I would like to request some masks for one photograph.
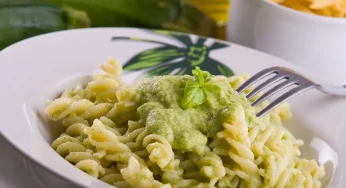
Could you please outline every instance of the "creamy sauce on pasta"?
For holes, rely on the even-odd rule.
[[[184,110],[179,105],[184,95],[184,89],[187,81],[193,80],[192,76],[163,76],[150,79],[146,79],[137,86],[139,108],[137,110],[138,117],[145,120],[148,131],[165,137],[171,144],[174,149],[186,151],[190,150],[195,146],[206,146],[208,138],[214,138],[217,132],[223,130],[222,123],[227,117],[237,104],[241,104],[244,108],[246,119],[250,127],[255,126],[257,121],[255,114],[255,109],[251,107],[244,96],[238,94],[225,79],[219,79],[215,78],[210,82],[222,88],[208,95],[207,101],[200,105]]]

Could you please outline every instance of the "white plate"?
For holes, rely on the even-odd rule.
[[[70,181],[65,181],[61,178],[53,174],[41,167],[37,165],[37,163],[33,162],[13,147],[0,135],[0,188],[62,188],[60,187],[69,188],[73,188],[75,187]],[[20,181],[17,180],[20,178]]]
[[[126,63],[134,56],[144,51],[159,47],[167,49],[174,49],[179,51],[179,55],[169,60],[186,62],[193,61],[212,70],[217,73],[216,62],[221,62],[238,74],[245,72],[252,74],[266,67],[284,65],[305,73],[306,71],[277,58],[237,45],[208,39],[205,44],[194,45],[198,37],[174,33],[159,34],[153,31],[134,29],[110,29],[87,29],[61,32],[44,35],[25,40],[10,47],[0,52],[0,86],[1,90],[0,95],[2,102],[0,106],[1,117],[0,130],[3,135],[9,142],[26,156],[53,173],[82,187],[90,187],[105,188],[110,186],[80,171],[60,157],[50,146],[51,141],[60,133],[59,127],[49,124],[43,112],[46,99],[52,99],[65,88],[90,79],[90,75],[110,56],[114,56],[122,63]],[[346,169],[346,116],[346,99],[329,97],[316,91],[312,90],[302,94],[291,101],[294,117],[287,125],[295,136],[305,141],[305,146],[301,148],[304,156],[310,159],[315,159],[324,165],[328,174],[326,180],[332,180],[330,187],[346,187]],[[124,78],[128,83],[140,78],[149,71],[146,69],[138,72],[127,73]],[[144,38],[157,41],[155,43],[133,39]],[[44,173],[37,173],[38,178],[44,178]],[[131,37],[122,40],[118,37]],[[115,40],[111,40],[114,36],[119,38]],[[199,38],[200,43],[203,38]]]

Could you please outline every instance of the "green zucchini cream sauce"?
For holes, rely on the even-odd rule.
[[[244,96],[237,93],[226,80],[211,80],[212,83],[219,86],[222,90],[216,90],[207,94],[207,100],[203,104],[184,110],[179,105],[184,95],[184,90],[186,82],[195,79],[191,76],[183,75],[185,76],[163,76],[146,79],[137,86],[138,100],[139,106],[137,110],[138,118],[145,120],[147,129],[150,133],[154,133],[165,137],[171,144],[173,149],[185,151],[191,150],[194,146],[201,145],[207,145],[208,138],[214,138],[218,132],[223,130],[222,123],[232,115],[232,111],[239,104],[243,106],[245,114],[249,127],[255,126],[256,122],[255,109],[251,107]]]

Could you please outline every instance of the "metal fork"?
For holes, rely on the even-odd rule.
[[[251,92],[246,95],[246,98],[249,100],[261,91],[278,82],[284,81],[278,84],[277,84],[266,92],[251,104],[253,107],[257,106],[264,101],[273,95],[282,90],[286,88],[291,86],[295,86],[294,88],[284,93],[273,101],[257,114],[258,117],[261,117],[267,113],[271,110],[290,98],[302,92],[312,88],[315,88],[327,94],[337,96],[346,96],[346,86],[340,86],[322,85],[313,81],[290,69],[285,67],[274,67],[265,69],[256,74],[249,79],[236,89],[239,94],[260,80],[270,76],[271,74],[275,76],[271,77],[264,82],[255,87]]]

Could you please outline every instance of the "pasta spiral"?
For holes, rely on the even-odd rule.
[[[319,180],[324,177],[326,173],[325,174],[324,168],[323,166],[319,166],[316,161],[312,160],[311,160],[296,158],[296,164],[295,164],[297,169],[301,170],[302,173],[305,178],[304,185],[306,187],[319,188],[321,187],[321,183]]]
[[[83,118],[79,116],[78,116],[75,114],[71,114],[69,115],[63,119],[62,124],[66,127],[68,127],[76,123],[79,123],[89,126],[89,122]]]
[[[165,183],[169,183],[174,186],[181,181],[183,181],[183,176],[184,170],[180,168],[179,163],[180,165],[180,161],[178,159],[174,159],[176,160],[170,161],[170,162],[163,170],[162,181]]]
[[[74,164],[76,164],[81,161],[84,160],[88,159],[92,159],[93,157],[93,151],[89,150],[84,151],[86,152],[71,152],[64,158],[68,161]]]
[[[121,82],[122,70],[123,72],[122,67],[115,59],[111,57],[111,58],[108,59],[107,63],[101,65],[102,70],[106,73],[105,75],[113,78]]]
[[[69,116],[73,116],[73,115],[82,117],[84,119],[93,119],[98,118],[105,115],[112,109],[113,105],[108,103],[95,104],[92,102],[86,99],[76,100],[69,98],[63,97],[55,100],[49,104],[45,110],[45,112],[51,120],[56,121],[57,121]]]
[[[183,180],[174,186],[174,187],[179,188],[185,188],[189,187],[194,188],[209,188],[209,184],[205,183],[202,183],[196,180],[190,179],[187,179]]]
[[[207,152],[199,161],[198,163],[197,163],[200,169],[201,174],[209,178],[210,179],[209,188],[212,188],[217,182],[220,179],[224,176],[226,172],[222,161],[220,157],[216,154],[212,152]]]
[[[128,146],[131,150],[133,152],[137,155],[141,157],[147,157],[149,156],[149,152],[147,151],[143,145],[143,139],[148,135],[148,131],[145,128],[145,124],[143,120],[139,120],[141,121],[129,121],[128,123],[128,127],[127,132],[123,135],[119,137],[120,140]]]
[[[64,157],[71,153],[72,152],[85,152],[86,150],[81,141],[76,138],[70,136],[66,134],[62,134],[60,137],[53,141],[52,146],[53,149],[60,155]]]
[[[104,74],[95,74],[93,78],[93,81],[88,83],[87,89],[96,96],[96,102],[99,103],[103,103],[105,102],[110,103],[114,103],[118,101],[117,94],[118,89],[116,88],[121,86],[121,77],[122,69],[120,65],[112,58],[111,57],[107,63],[102,65],[101,67],[104,72]]]
[[[116,145],[114,144],[120,143],[118,137],[111,131],[106,129],[102,122],[100,120],[96,119],[91,127],[86,128],[85,131],[85,132],[88,136],[87,140],[94,146],[101,149],[108,151],[114,151],[119,148],[122,148],[122,145]]]
[[[245,118],[243,107],[241,105],[237,105],[232,109],[224,109],[227,110],[231,110],[230,113],[231,117],[223,124],[225,130],[217,134],[219,138],[224,138],[231,147],[228,153],[229,157],[237,164],[237,169],[235,169],[236,174],[243,180],[252,186],[259,186],[261,181],[260,177],[258,173],[258,168],[254,161],[255,159],[254,153],[251,150],[251,144],[250,140],[248,136],[248,127]]]
[[[128,167],[121,170],[121,174],[123,175],[123,178],[133,186],[136,187],[158,188],[168,188],[172,187],[168,184],[165,184],[165,185],[154,179],[153,174],[148,168],[142,165],[138,162],[138,160],[133,157],[131,157],[128,163]],[[137,177],[142,177],[139,179],[135,178]]]
[[[254,152],[257,156],[262,155],[264,151],[264,148],[268,148],[272,151],[275,151],[279,153],[283,156],[286,155],[291,155],[296,156],[300,155],[300,152],[298,147],[302,145],[304,143],[300,140],[296,140],[284,127],[278,126],[265,126],[264,130],[259,127],[257,127],[253,129],[249,132],[249,137],[253,143],[252,144],[252,148]]]
[[[104,172],[102,167],[99,163],[98,161],[92,160],[93,156],[93,152],[92,151],[85,148],[81,142],[77,139],[65,134],[63,134],[52,143],[52,146],[57,152],[59,154],[63,157],[68,161],[72,163],[76,164],[76,167],[97,178],[99,174]]]
[[[112,78],[100,78],[88,83],[87,89],[91,91],[96,97],[96,102],[98,103],[102,103],[106,102],[113,103],[117,102],[117,98],[116,94],[117,88],[120,84],[118,81]]]
[[[91,95],[93,94],[88,90],[83,88],[84,87],[80,84],[76,86],[75,89],[66,89],[64,93],[60,96],[63,97],[70,98],[76,100],[86,99],[92,101],[93,103],[95,96]]]
[[[163,137],[159,135],[153,134],[149,134],[151,135],[146,136],[143,141],[143,145],[148,151],[150,153],[149,158],[151,161],[157,163],[160,168],[165,168],[174,157],[174,154],[171,146],[169,142]]]
[[[225,167],[226,175],[222,178],[219,180],[218,185],[221,188],[237,188],[239,184],[240,180],[239,176],[237,176],[237,174],[230,168]]]
[[[114,168],[107,168],[106,167],[105,172],[100,178],[100,180],[111,185],[116,186],[114,187],[125,188],[131,188],[132,186],[124,180],[123,176]]]
[[[145,129],[145,124],[143,120],[137,121],[130,121],[132,120],[128,121],[128,128],[125,134],[123,135],[119,138],[123,143],[136,142],[138,137]]]
[[[75,123],[69,126],[68,127],[65,132],[67,132],[65,133],[71,136],[75,137],[79,138],[77,137],[85,138],[87,136],[84,132],[84,130],[87,126],[87,125],[80,123]]]
[[[119,126],[127,124],[128,121],[130,120],[134,120],[135,118],[136,106],[128,106],[122,101],[119,102],[114,104],[113,108],[104,116],[112,120],[115,124]]]
[[[106,129],[106,127],[100,120],[96,119],[91,127],[85,128],[85,132],[88,136],[87,140],[94,146],[103,150],[107,151],[107,154],[105,155],[105,159],[109,161],[114,161],[123,163],[127,163],[130,157],[134,157],[142,163],[144,163],[144,161],[139,157],[133,153],[131,151],[129,147],[125,144],[121,143],[118,137],[118,136],[111,131]]]
[[[98,178],[100,174],[106,173],[105,172],[105,171],[99,163],[93,160],[87,159],[85,160],[83,160],[77,163],[75,166],[79,169],[96,178]]]

